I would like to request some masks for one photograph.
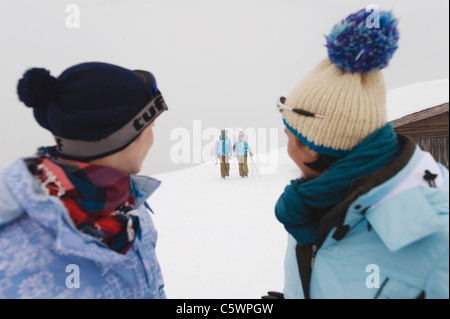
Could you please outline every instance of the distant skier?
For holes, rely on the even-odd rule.
[[[238,137],[238,141],[236,141],[233,147],[233,151],[236,152],[236,157],[238,161],[239,165],[239,175],[243,178],[248,176],[247,154],[248,152],[252,158],[253,154],[248,144],[244,139],[244,133],[240,132]]]
[[[229,162],[231,158],[232,154],[232,150],[231,141],[227,136],[227,132],[226,130],[222,130],[218,141],[216,141],[215,146],[215,157],[219,159],[220,161],[221,174],[221,178],[224,179],[228,176],[229,176],[230,166]]]

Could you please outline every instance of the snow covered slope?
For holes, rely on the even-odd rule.
[[[166,287],[167,298],[259,298],[269,290],[282,290],[284,277],[283,268],[287,237],[287,233],[274,216],[274,207],[278,198],[291,179],[299,177],[300,173],[289,157],[286,148],[278,150],[278,171],[274,174],[257,176],[250,173],[248,178],[242,179],[238,174],[238,163],[234,160],[231,164],[230,176],[226,181],[220,178],[220,164],[208,163],[192,168],[153,176],[162,181],[161,187],[152,195],[148,201],[154,212],[153,219],[158,232],[157,255],[161,265]]]
[[[269,290],[282,290],[284,278],[283,267],[287,233],[274,216],[274,206],[278,198],[291,179],[296,178],[301,174],[288,155],[285,147],[271,155],[278,160],[278,169],[275,173],[241,179],[238,175],[238,166],[235,160],[231,165],[231,176],[226,180],[220,180],[219,164],[208,163],[192,168],[153,176],[163,181],[162,185],[150,199],[149,204],[155,212],[153,219],[158,231],[157,253],[162,269],[168,298],[259,298]],[[390,90],[387,97],[388,119],[393,120],[449,101],[448,79],[418,83]]]

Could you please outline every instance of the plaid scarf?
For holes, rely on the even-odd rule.
[[[59,197],[66,208],[76,228],[82,232],[97,238],[104,243],[111,249],[124,255],[133,244],[136,237],[140,238],[141,232],[139,223],[138,212],[134,208],[134,192],[130,184],[130,178],[128,174],[114,168],[58,158],[51,158],[45,155],[34,158],[24,159],[30,171],[40,183],[41,187],[47,195]]]

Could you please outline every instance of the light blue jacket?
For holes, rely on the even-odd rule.
[[[131,249],[124,255],[117,253],[98,240],[80,232],[75,228],[66,209],[57,197],[44,195],[38,183],[33,177],[22,160],[18,160],[0,174],[0,298],[165,298],[162,275],[155,253],[155,246],[157,235],[150,216],[143,204],[159,185],[159,181],[148,177],[138,176],[131,176],[132,181],[142,195],[135,204],[138,208],[142,235],[141,240],[137,239]],[[79,288],[74,288],[77,276],[79,280]]]
[[[222,143],[224,143],[222,139],[216,141],[215,146],[215,157],[222,156],[232,155],[232,145],[231,141],[227,136],[225,139],[225,145]]]
[[[424,293],[425,298],[449,298],[449,177],[448,170],[434,160],[430,154],[422,151],[417,147],[408,164],[391,179],[356,199],[348,209],[344,224],[351,226],[349,231],[341,241],[333,240],[334,228],[318,251],[312,269],[310,288],[311,298],[416,298]],[[285,287],[284,291],[286,298],[304,298],[295,252],[296,240],[289,235],[285,264]],[[426,169],[439,176],[435,179],[437,188],[432,188],[423,178]],[[364,215],[360,212],[365,208],[369,208]]]
[[[251,149],[248,144],[247,141],[243,140],[242,142],[238,140],[239,141],[236,141],[234,145],[237,147],[235,149],[237,157],[238,156],[243,156],[247,154],[247,152],[250,153],[252,153]]]

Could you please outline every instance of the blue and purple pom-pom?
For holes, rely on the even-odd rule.
[[[399,33],[397,27],[398,21],[391,12],[379,11],[379,27],[373,23],[373,17],[378,18],[373,14],[364,9],[350,15],[340,23],[334,26],[330,34],[326,37],[329,59],[339,68],[346,72],[356,72],[365,73],[385,68],[392,57],[398,46]]]

